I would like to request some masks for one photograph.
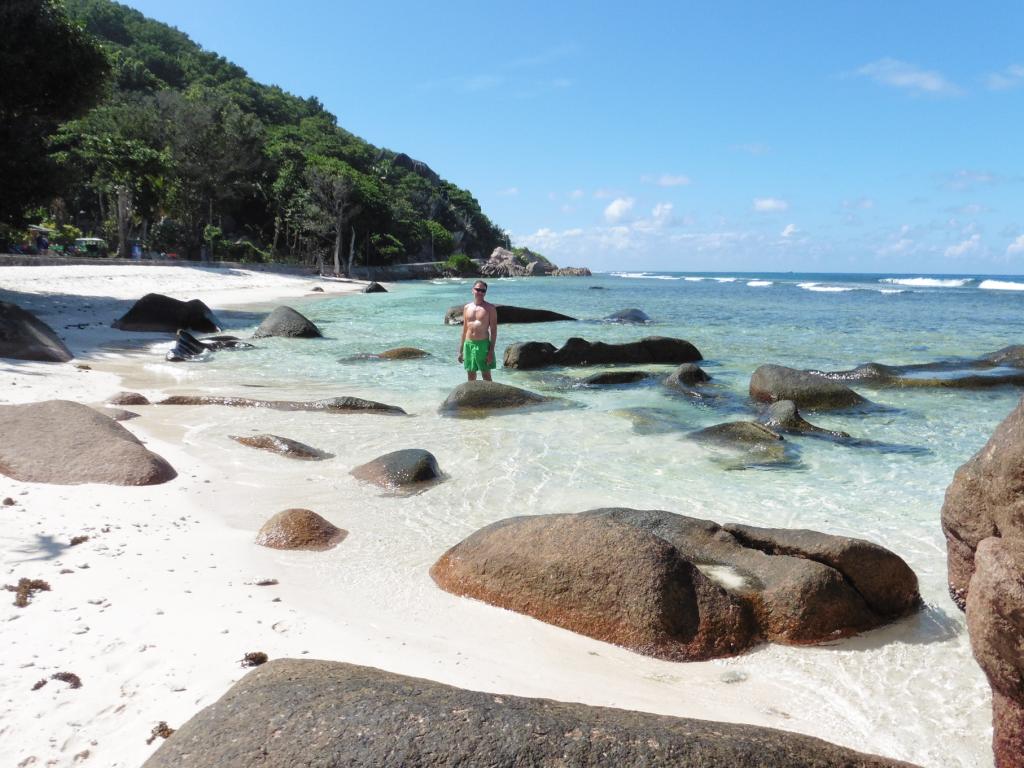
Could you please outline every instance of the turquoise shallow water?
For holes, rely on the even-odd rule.
[[[488,299],[495,303],[552,309],[577,318],[577,322],[501,326],[498,350],[515,341],[540,340],[560,345],[571,336],[617,343],[655,334],[685,338],[702,350],[704,366],[723,396],[719,407],[696,403],[662,388],[657,378],[643,384],[599,389],[574,386],[575,379],[597,369],[495,372],[495,380],[564,398],[567,408],[462,421],[441,417],[436,408],[464,375],[455,360],[460,328],[442,324],[446,308],[469,300],[471,280],[397,283],[390,293],[313,299],[295,306],[321,326],[325,340],[262,339],[254,351],[216,353],[208,362],[175,366],[168,390],[303,399],[352,394],[401,406],[414,418],[341,417],[328,421],[279,415],[277,432],[333,452],[346,467],[398,448],[421,447],[432,450],[452,480],[418,497],[394,502],[404,531],[423,551],[408,573],[421,575],[431,560],[471,531],[507,515],[570,512],[608,505],[666,509],[719,521],[811,528],[878,541],[904,557],[919,575],[926,609],[895,627],[818,650],[767,648],[743,661],[745,668],[783,679],[806,709],[827,701],[849,732],[867,731],[889,754],[929,765],[985,765],[987,756],[988,690],[970,658],[962,618],[945,593],[945,548],[938,522],[943,494],[956,468],[980,448],[1022,395],[1015,387],[973,391],[857,388],[878,407],[861,413],[808,413],[810,421],[874,443],[849,447],[807,437],[789,440],[797,460],[788,468],[736,470],[731,458],[685,439],[690,430],[755,415],[745,396],[750,375],[760,363],[838,370],[870,361],[905,364],[974,357],[1024,340],[1024,278],[857,275],[690,275],[650,274],[492,280]],[[422,360],[386,362],[353,358],[399,346],[416,346],[430,353]],[[628,307],[639,307],[653,319],[645,326],[609,324],[601,318]],[[972,736],[939,747],[933,733],[964,730]],[[254,417],[210,415],[209,433],[223,434],[221,419],[246,419],[255,428]],[[661,378],[672,366],[647,366]],[[248,336],[254,324],[227,329]],[[167,373],[169,364],[150,364]]]

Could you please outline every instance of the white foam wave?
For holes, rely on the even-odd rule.
[[[1024,290],[1024,283],[1007,281],[993,280],[989,279],[981,282],[978,287],[981,289],[991,290],[1020,291]]]
[[[612,276],[627,278],[637,278],[650,277],[651,275],[645,272],[612,272]]]
[[[751,280],[745,284],[749,287],[767,287],[773,285],[773,281],[761,280]]]
[[[905,289],[880,289],[880,294],[900,294],[909,292]]]
[[[857,290],[852,287],[848,287],[821,285],[813,282],[808,282],[806,283],[799,283],[798,287],[806,290],[818,292],[847,292]]]
[[[682,279],[680,277],[665,275],[661,275],[645,272],[635,272],[631,273],[623,272],[619,272],[615,273],[610,273],[614,276],[622,277],[626,278],[643,279],[670,280],[674,281]]]
[[[721,283],[728,283],[735,282],[739,279],[735,277],[715,277],[714,280]]]
[[[682,278],[686,281],[696,282],[705,280],[705,278],[703,277],[690,276]]]
[[[914,287],[928,287],[951,288],[962,287],[973,281],[971,278],[949,278],[945,279],[921,277],[913,278],[882,278],[879,282]]]

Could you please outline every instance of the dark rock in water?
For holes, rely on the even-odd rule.
[[[781,400],[791,400],[799,407],[815,409],[829,409],[844,408],[865,405],[868,401],[843,384],[829,379],[821,375],[777,365],[762,365],[755,370],[751,378],[749,389],[750,397],[756,401],[765,402],[773,402]]]
[[[53,329],[30,312],[8,302],[0,301],[0,358],[53,362],[66,362],[73,359],[73,355]]]
[[[333,413],[349,413],[366,412],[396,414],[406,414],[404,410],[399,407],[353,397],[338,397],[306,402],[286,401],[275,401],[223,396],[201,396],[179,395],[166,398],[157,404],[162,405],[220,405],[238,407],[264,408],[285,411],[315,411]]]
[[[506,347],[503,359],[503,365],[508,368],[531,369],[544,367],[553,363],[556,349],[552,344],[545,342],[531,341],[527,342],[516,342]]]
[[[174,347],[166,353],[165,360],[172,362],[191,361],[203,358],[209,354],[209,348],[185,330],[179,330],[176,335],[176,341]]]
[[[804,735],[755,726],[686,719],[625,710],[465,690],[431,681],[339,662],[304,659],[275,659],[248,673],[211,706],[206,707],[173,733],[146,762],[144,768],[232,768],[259,764],[260,768],[292,768],[303,765],[325,768],[443,768],[455,766],[569,766],[579,768],[643,766],[653,768],[911,768],[909,764],[861,753]]]
[[[966,602],[967,624],[974,656],[985,673],[992,691],[993,731],[993,750],[996,768],[1019,768],[1024,765],[1024,625],[1024,538],[1003,536],[986,538],[978,544],[975,555],[975,568]]]
[[[837,381],[850,381],[881,388],[935,388],[958,389],[981,389],[1005,386],[1024,386],[1024,372],[980,374],[963,373],[963,369],[991,368],[996,366],[990,360],[1000,358],[1000,364],[1010,367],[1024,367],[1015,357],[1017,348],[1008,347],[986,358],[970,361],[949,361],[901,366],[890,366],[872,362],[861,365],[851,370],[831,372],[813,371],[809,373]],[[958,375],[928,377],[904,375],[908,373],[920,374],[927,371],[959,371]]]
[[[627,308],[613,313],[604,318],[606,321],[620,323],[645,324],[651,322],[651,318],[644,312],[637,308]]]
[[[662,408],[644,407],[637,407],[613,411],[614,415],[621,416],[629,420],[635,433],[642,435],[676,433],[690,429],[692,424],[682,419],[676,411]]]
[[[200,340],[203,345],[212,350],[235,349],[254,349],[255,346],[236,337],[231,335],[217,335],[206,337]]]
[[[788,644],[809,644],[832,640],[874,628],[919,608],[916,576],[897,555],[870,542],[809,531],[780,531],[742,526],[723,527],[711,521],[692,518],[665,511],[613,508],[592,510],[582,515],[610,518],[645,530],[670,542],[684,559],[697,563],[701,570],[752,611],[760,635],[772,642]],[[826,552],[828,562],[817,561]]]
[[[547,322],[570,321],[575,321],[575,318],[556,312],[544,309],[525,308],[507,305],[495,305],[498,324],[527,324]],[[464,304],[450,306],[445,314],[444,324],[461,325],[463,321]]]
[[[320,460],[331,458],[332,455],[295,440],[271,434],[259,434],[250,436],[242,436],[228,435],[229,438],[243,445],[267,451],[290,458],[302,460]]]
[[[593,374],[582,379],[581,383],[588,386],[602,386],[632,384],[652,378],[651,372],[636,370],[628,370],[626,371],[606,371],[601,373]]]
[[[346,531],[335,526],[318,514],[307,509],[293,508],[278,513],[265,522],[256,536],[256,544],[274,549],[322,551],[333,547],[342,541],[348,535]]]
[[[505,519],[479,530],[446,552],[431,569],[431,575],[441,588],[459,595],[473,597],[603,641],[615,643],[644,654],[675,661],[696,660],[733,655],[746,649],[756,640],[750,612],[688,562],[664,539],[623,522],[591,516],[556,514]]]
[[[734,536],[742,546],[758,550],[772,556],[786,556],[804,558],[827,566],[839,572],[880,619],[886,620],[906,616],[920,606],[917,577],[906,563],[887,549],[866,540],[832,535],[811,530],[762,528],[736,524],[726,524],[723,529]]]
[[[440,408],[441,414],[454,415],[462,413],[477,413],[492,410],[519,408],[549,403],[551,399],[523,389],[495,382],[479,381],[469,381],[459,385],[448,396]]]
[[[780,435],[759,423],[747,421],[738,421],[716,425],[690,433],[688,437],[696,442],[712,445],[741,452],[743,456],[742,460],[725,462],[729,468],[737,469],[760,466],[774,466],[794,463],[796,459],[796,451],[787,444]]]
[[[712,379],[704,370],[694,363],[684,363],[672,372],[664,381],[664,385],[678,389],[687,389],[707,382]]]
[[[166,460],[148,450],[141,441],[112,419],[85,405],[62,400],[51,400],[23,405],[0,405],[0,473],[19,481],[71,485],[90,483],[130,486],[153,485],[166,482],[176,477],[176,472]]]
[[[254,333],[253,338],[261,338],[273,336],[295,338],[320,338],[322,334],[317,326],[294,309],[286,306],[278,306],[263,321]]]
[[[403,360],[424,358],[430,355],[423,350],[413,347],[400,347],[398,348],[390,349],[380,353],[377,357],[387,360]]]
[[[404,449],[383,455],[365,464],[356,467],[349,473],[360,480],[371,483],[389,490],[417,490],[428,486],[442,477],[436,458],[428,451],[421,449]]]
[[[589,286],[587,287],[591,290],[604,290],[607,289],[603,286]]]
[[[794,402],[789,400],[782,400],[771,404],[766,412],[758,419],[759,423],[777,432],[820,435],[841,439],[851,438],[847,432],[828,430],[814,425],[804,419],[800,414]]]
[[[998,365],[1014,367],[1024,367],[1024,345],[1010,345],[994,352],[984,355],[979,359],[992,365]]]
[[[320,286],[316,286],[311,289],[311,292],[316,292],[323,293],[324,289]]]
[[[112,405],[150,405],[150,401],[144,396],[139,393],[122,391],[108,398],[106,402]]]
[[[123,409],[107,407],[99,411],[100,412],[117,422],[130,420],[139,417],[139,414],[134,412]]]
[[[366,293],[385,293],[389,291],[386,288],[378,282],[373,281],[366,285],[361,292]]]
[[[112,327],[126,331],[159,332],[175,332],[180,329],[192,330],[204,333],[214,333],[220,330],[219,324],[212,312],[202,301],[195,299],[185,302],[155,293],[150,293],[138,300],[126,314],[113,322]]]
[[[988,442],[971,458],[957,470],[946,492],[941,514],[942,528],[946,538],[949,589],[953,598],[962,609],[965,605],[974,569],[974,552],[983,539],[995,536],[1024,539],[1024,515],[1022,511],[1021,481],[1024,476],[1024,399],[997,427]]]

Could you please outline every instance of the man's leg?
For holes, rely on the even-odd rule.
[[[482,376],[483,380],[488,382],[492,381],[492,376],[490,370],[482,370]]]
[[[467,371],[467,380],[470,381],[475,381],[476,379],[476,371]]]

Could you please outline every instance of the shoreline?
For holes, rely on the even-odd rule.
[[[17,500],[6,515],[5,582],[42,577],[53,586],[22,610],[7,604],[0,630],[10,651],[0,664],[5,673],[1,763],[15,765],[33,755],[40,764],[137,766],[158,747],[144,742],[160,720],[176,728],[248,672],[237,663],[245,653],[348,661],[469,688],[682,716],[768,726],[811,735],[854,748],[899,757],[899,744],[887,744],[884,734],[866,748],[855,728],[817,710],[814,694],[784,672],[804,654],[856,653],[885,644],[897,658],[910,630],[905,622],[859,636],[834,649],[762,646],[734,659],[680,664],[652,659],[515,614],[439,591],[426,571],[451,542],[431,537],[430,525],[439,513],[422,496],[400,504],[349,484],[346,460],[309,465],[252,452],[239,460],[220,447],[225,418],[203,408],[129,407],[142,416],[123,424],[178,469],[178,478],[164,485],[138,488],[39,485],[0,478],[0,496]],[[124,385],[148,395],[169,386],[140,363],[154,343],[125,344],[138,336],[95,325],[101,316],[140,297],[153,271],[96,295],[56,291],[66,270],[49,282],[39,273],[31,286],[61,298],[63,324],[87,323],[86,327],[62,329],[43,313],[42,318],[68,337],[72,351],[88,350],[88,356],[63,365],[0,360],[0,376],[18,386],[5,388],[5,402],[25,402],[58,396],[96,405]],[[293,298],[318,299],[355,291],[352,285],[306,279],[303,285],[246,277],[248,285],[194,287],[194,283],[148,287],[178,298],[202,298],[213,310],[267,307]],[[325,553],[281,552],[256,547],[254,522],[290,506],[308,506],[350,532],[344,544]],[[230,414],[230,422],[267,431],[331,429],[315,416]],[[80,675],[84,687],[73,691],[55,680],[32,692],[34,682],[62,670]],[[10,296],[8,270],[0,268],[0,299]],[[43,305],[55,301],[25,289],[15,292]],[[83,273],[75,288],[105,284]],[[65,544],[80,534],[91,539],[72,548]],[[255,586],[262,579],[278,579],[277,586]],[[324,295],[304,290],[314,284],[324,288]]]

